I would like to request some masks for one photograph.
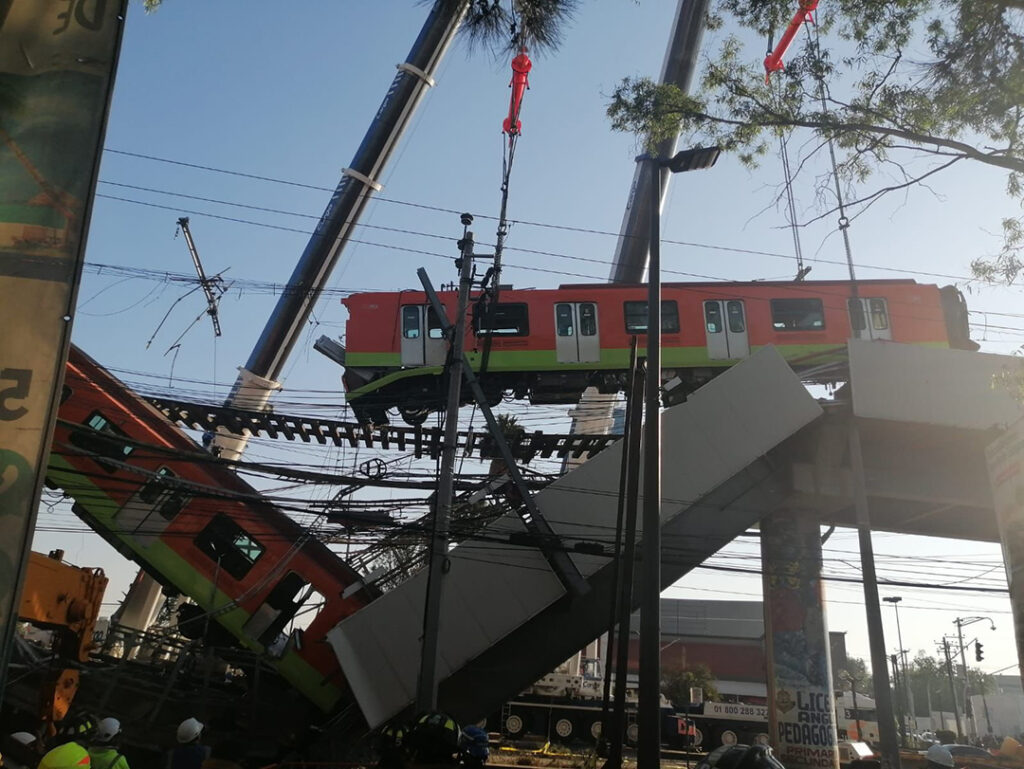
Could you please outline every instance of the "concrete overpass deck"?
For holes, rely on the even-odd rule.
[[[663,581],[666,588],[765,516],[778,512],[805,512],[825,523],[854,524],[848,428],[857,419],[873,526],[878,530],[998,541],[983,449],[1023,411],[1011,392],[992,385],[1001,371],[1021,369],[1019,359],[950,350],[932,350],[886,343],[853,341],[850,345],[850,383],[833,402],[817,403],[774,349],[762,349],[663,414]],[[485,530],[486,541],[467,542],[451,551],[442,614],[440,707],[461,719],[475,720],[498,707],[603,632],[612,595],[613,567],[607,557],[573,554],[572,559],[590,584],[589,594],[570,600],[538,551],[508,544],[508,536],[524,530],[517,517],[504,517]],[[416,690],[426,574],[421,573],[338,625],[329,637],[368,724],[378,726],[410,706]],[[570,548],[578,541],[611,543],[615,531],[621,447],[614,446],[536,495],[539,508]]]

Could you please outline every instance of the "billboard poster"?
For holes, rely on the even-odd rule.
[[[1012,425],[1002,436],[987,447],[986,458],[995,512],[1002,546],[1015,632],[1020,674],[1024,682],[1024,471],[1024,419]]]
[[[127,0],[0,0],[0,304],[4,326],[0,341],[0,683],[2,687],[41,484],[57,406],[97,171]]]
[[[822,558],[819,525],[814,518],[782,513],[771,516],[762,525],[763,588],[765,607],[765,627],[771,743],[779,759],[787,769],[838,769],[839,759],[834,695],[831,680],[829,639],[824,614],[821,574]]]

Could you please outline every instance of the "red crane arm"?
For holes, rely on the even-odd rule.
[[[775,48],[767,56],[764,61],[764,65],[766,72],[766,83],[770,80],[770,73],[783,70],[784,66],[782,59],[802,24],[813,20],[812,14],[818,6],[818,0],[800,0],[800,5]]]
[[[528,75],[532,67],[532,63],[524,47],[511,63],[513,73],[510,85],[512,90],[508,115],[503,122],[503,132],[511,136],[518,135],[522,129],[519,117],[523,95],[528,86]]]

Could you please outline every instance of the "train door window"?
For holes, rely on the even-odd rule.
[[[889,319],[887,309],[887,304],[885,298],[870,298],[869,302],[872,327],[873,331],[884,331],[889,329]]]
[[[777,331],[817,331],[824,330],[825,326],[823,304],[822,300],[817,298],[770,299],[773,328]]]
[[[210,558],[219,563],[221,569],[237,580],[244,578],[266,549],[232,520],[223,514],[217,514],[195,539],[196,546]]]
[[[556,304],[556,334],[560,337],[571,337],[575,335],[575,330],[573,306],[567,303]]]
[[[289,623],[294,620],[302,627],[306,627],[313,621],[325,602],[324,595],[315,590],[309,582],[296,572],[288,572],[269,593],[262,604],[246,623],[243,629],[246,634],[255,638],[265,646],[275,645]]]
[[[554,308],[556,333],[555,340],[557,363],[579,363],[600,361],[601,357],[598,311],[597,305],[591,301],[577,303],[557,303]]]
[[[156,476],[148,481],[138,492],[139,500],[151,506],[154,511],[167,521],[173,520],[191,497],[176,484],[177,475],[167,467],[159,467]]]
[[[851,297],[847,301],[851,326],[855,337],[859,337],[861,332],[865,330],[867,326],[862,299]]]
[[[733,333],[744,333],[746,329],[745,326],[745,315],[742,301],[731,300],[726,303],[726,308],[729,331]]]
[[[578,307],[580,335],[586,337],[595,336],[597,333],[597,312],[595,303],[580,303]]]
[[[646,334],[648,322],[648,303],[644,301],[626,301],[624,305],[625,326],[627,334]],[[669,334],[679,333],[680,329],[677,301],[673,300],[662,300],[661,305],[661,327],[662,333]]]
[[[716,334],[720,333],[725,329],[722,320],[721,303],[717,301],[707,301],[704,306],[706,330],[708,334]]]
[[[407,305],[402,307],[402,334],[404,339],[418,339],[421,334],[421,323],[420,310],[419,306]]]
[[[524,303],[499,303],[484,309],[474,317],[474,330],[477,335],[506,336],[529,336],[528,304]]]
[[[72,444],[77,447],[109,459],[123,461],[134,452],[134,447],[126,442],[127,434],[119,428],[114,425],[102,414],[98,411],[93,411],[84,423],[88,429],[75,429],[70,434],[69,439]],[[106,471],[112,473],[118,469],[116,465],[98,458],[92,457]]]
[[[706,332],[706,347],[709,360],[735,360],[747,357],[750,350],[746,322],[744,304],[742,300],[715,300],[704,301],[704,312]]]
[[[425,309],[427,324],[427,337],[432,340],[443,340],[444,336],[442,325],[436,313],[432,307],[428,306]]]

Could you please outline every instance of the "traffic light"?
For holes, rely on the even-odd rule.
[[[975,641],[975,658],[977,662],[981,662],[984,656],[983,651],[983,644],[979,641]]]

